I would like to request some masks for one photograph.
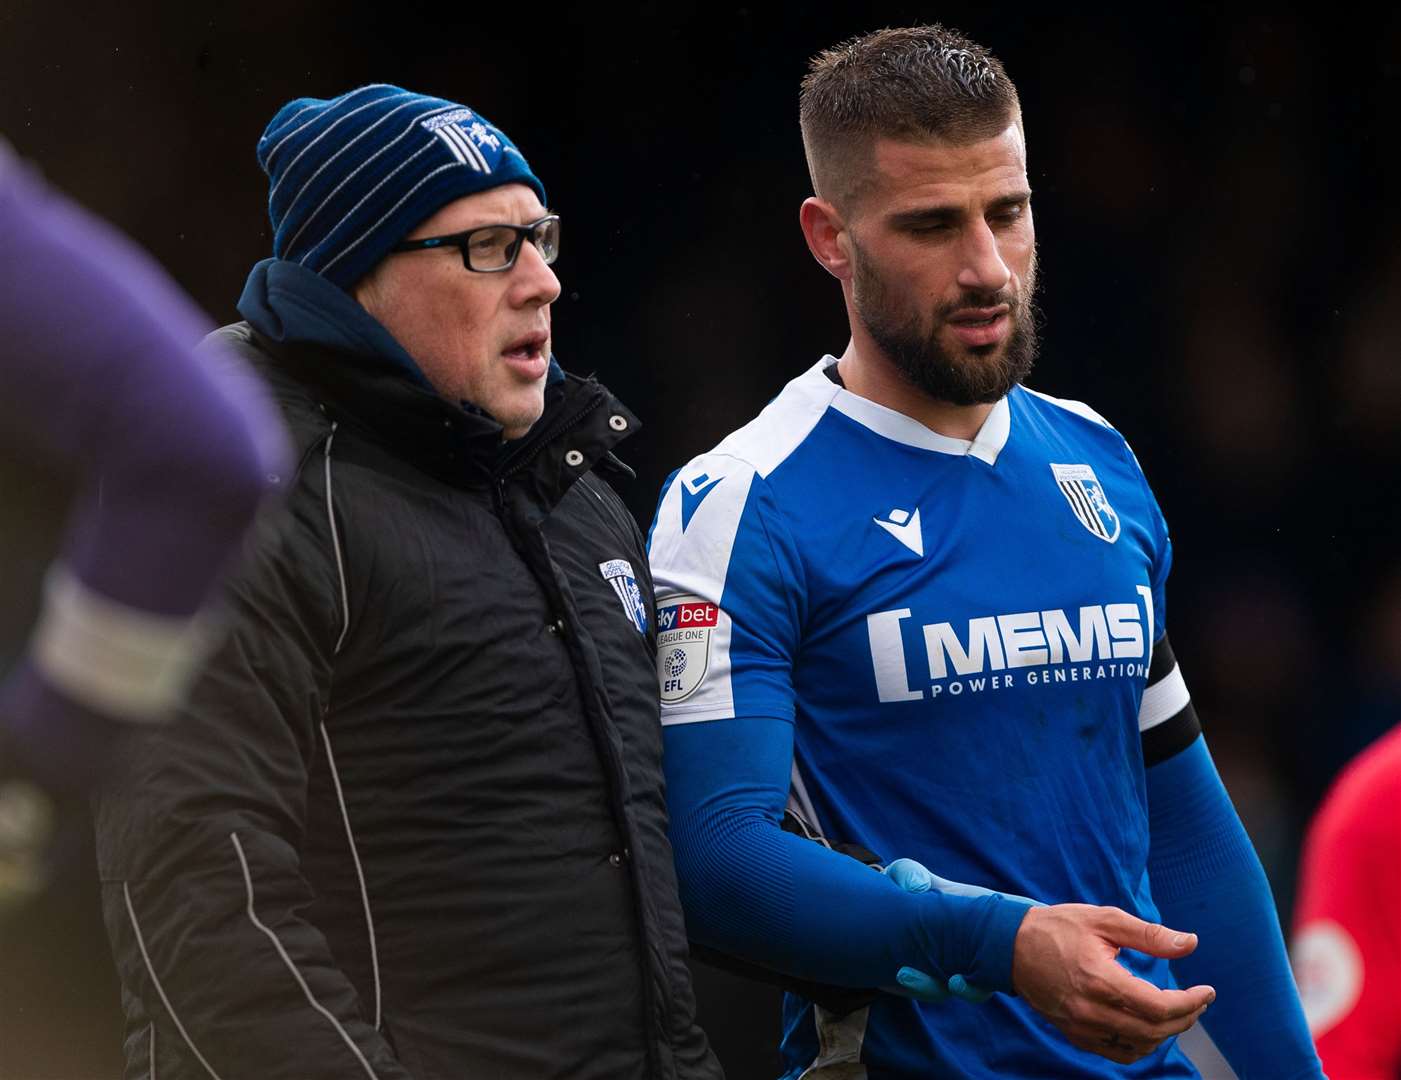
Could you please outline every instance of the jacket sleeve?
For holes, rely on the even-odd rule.
[[[321,481],[322,445],[309,447],[283,519],[262,530],[230,585],[231,633],[198,680],[178,723],[147,733],[130,751],[109,787],[97,798],[97,838],[105,920],[128,1003],[128,1056],[152,1054],[178,1075],[298,1080],[364,1077],[409,1080],[385,1037],[375,1029],[350,980],[338,969],[323,934],[300,914],[314,898],[299,865],[309,775],[330,683],[331,660],[342,619],[338,564]]]

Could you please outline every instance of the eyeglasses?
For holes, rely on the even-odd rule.
[[[391,253],[454,246],[460,249],[464,267],[473,272],[491,273],[509,271],[515,264],[524,241],[528,239],[534,244],[545,264],[554,264],[559,252],[560,220],[559,215],[549,215],[526,225],[495,224],[483,226],[453,234],[401,242],[390,248]]]

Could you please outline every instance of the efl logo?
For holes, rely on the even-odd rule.
[[[699,688],[708,670],[711,633],[719,626],[720,612],[717,606],[697,596],[683,596],[658,611],[658,672],[660,697],[663,703],[673,704],[683,701]]]
[[[677,604],[662,608],[658,612],[659,632],[696,628],[714,628],[718,623],[718,608],[713,604],[702,602]]]

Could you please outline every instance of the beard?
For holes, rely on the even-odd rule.
[[[1026,276],[1016,291],[1009,288],[992,293],[963,292],[956,302],[945,304],[932,313],[932,319],[902,305],[870,259],[857,247],[852,296],[854,310],[874,342],[910,385],[933,399],[959,406],[995,403],[1032,371],[1038,348],[1038,329],[1042,316],[1035,302],[1036,266],[1034,253]],[[986,346],[944,346],[939,337],[950,315],[967,308],[985,308],[1007,304],[1011,330],[1006,339]]]

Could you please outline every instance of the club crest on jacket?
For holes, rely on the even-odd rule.
[[[620,601],[626,614],[640,633],[646,634],[648,627],[647,609],[639,588],[632,565],[625,559],[613,559],[599,564],[600,573],[612,586]]]

